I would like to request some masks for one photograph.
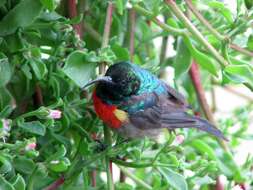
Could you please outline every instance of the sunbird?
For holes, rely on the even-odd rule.
[[[108,126],[125,138],[140,138],[145,136],[156,137],[161,131],[161,129],[165,128],[172,130],[179,128],[195,128],[209,133],[219,138],[226,140],[222,132],[206,120],[197,116],[191,115],[188,112],[190,108],[185,99],[184,96],[148,71],[128,61],[112,64],[107,70],[105,76],[100,77],[87,83],[84,88],[93,84],[96,84],[92,97],[95,111],[98,117]]]

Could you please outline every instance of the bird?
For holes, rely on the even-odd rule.
[[[122,61],[109,66],[104,76],[99,77],[87,83],[83,88],[93,85],[96,85],[92,94],[94,109],[98,117],[109,127],[114,131],[118,132],[120,136],[130,139],[135,138],[151,137],[153,138],[160,134],[161,130],[165,128],[171,131],[173,131],[178,128],[195,128],[206,132],[220,139],[227,140],[221,131],[209,122],[203,118],[189,114],[190,107],[183,95],[148,71],[129,61]]]

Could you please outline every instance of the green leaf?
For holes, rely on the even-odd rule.
[[[5,157],[0,155],[0,164],[1,162],[0,166],[1,164],[0,170],[0,174],[6,174],[12,170],[12,166],[10,161]]]
[[[203,176],[205,177],[196,177],[194,180],[195,184],[196,184],[200,186],[210,184],[215,184],[215,179],[214,181],[211,177],[207,176]]]
[[[6,2],[6,0],[1,0],[0,3],[0,7],[4,6],[4,5]]]
[[[251,0],[244,0],[246,6],[249,11],[253,6],[253,1]]]
[[[13,161],[13,165],[15,169],[21,173],[27,174],[31,174],[32,173],[35,166],[35,164],[32,160],[27,158],[23,156],[20,156],[16,157]]]
[[[189,38],[185,36],[184,35],[183,40],[185,44],[188,48],[191,53],[192,56],[197,63],[198,64],[204,69],[206,70],[215,76],[219,76],[217,74],[217,70],[216,65],[214,59],[207,55],[197,50],[192,44]]]
[[[117,190],[134,190],[133,186],[130,185],[126,183],[116,183],[115,186]]]
[[[168,168],[158,168],[159,172],[164,176],[167,181],[167,183],[171,185],[174,188],[178,190],[188,190],[188,186],[184,177],[180,174]]]
[[[23,129],[27,132],[38,135],[43,136],[45,135],[46,129],[45,127],[41,122],[37,121],[32,121],[30,122],[23,122],[19,123],[19,127]]]
[[[13,186],[15,189],[16,190],[25,190],[26,188],[26,186],[24,178],[19,174],[16,176],[15,182],[14,180]]]
[[[101,62],[112,63],[116,60],[116,56],[110,47],[106,47],[101,49],[100,49],[99,53],[99,57]]]
[[[238,80],[242,82],[242,83],[247,82],[253,85],[253,70],[250,66],[246,65],[229,65],[225,68],[225,72],[229,74],[231,74],[237,77]]]
[[[124,5],[123,4],[123,0],[116,0],[116,6],[117,10],[120,15],[123,15]]]
[[[29,62],[30,65],[37,79],[40,80],[44,78],[48,71],[46,66],[43,62],[38,59],[31,59]]]
[[[56,7],[55,4],[54,0],[40,0],[41,2],[49,11],[53,11],[55,8]]]
[[[117,58],[117,61],[128,61],[130,58],[129,51],[125,48],[124,48],[121,46],[117,44],[114,44],[112,47],[112,51],[113,51]]]
[[[67,57],[65,66],[64,67],[62,70],[66,75],[76,83],[79,87],[83,87],[92,77],[95,73],[96,64],[94,63],[87,62],[86,59],[87,54],[84,52],[78,50],[73,52]]]
[[[11,105],[13,100],[13,98],[9,91],[6,87],[2,87],[2,89],[0,86],[0,110],[1,110],[7,106]]]
[[[2,54],[0,54],[0,87],[4,86],[8,83],[11,78],[11,74],[12,74],[10,65],[9,64],[8,58],[6,57]]]
[[[58,147],[56,154],[55,152],[52,156],[49,157],[47,161],[49,162],[49,161],[58,159],[64,157],[67,151],[64,145],[61,145],[59,149]]]
[[[9,116],[13,110],[14,109],[16,108],[12,107],[14,106],[8,105],[4,107],[3,108],[0,112],[0,118],[5,118],[9,117]]]
[[[231,153],[224,152],[223,153],[219,155],[218,160],[218,165],[220,169],[223,174],[229,177],[233,177],[236,182],[242,182],[244,180],[243,171],[241,169],[234,160],[233,155],[229,154]]]
[[[0,189],[3,190],[15,190],[15,189],[4,177],[0,175]]]
[[[195,140],[194,140],[189,144],[196,149],[203,155],[207,154],[206,155],[210,158],[208,159],[215,160],[216,160],[216,156],[214,151],[208,144],[201,140],[197,139]]]
[[[21,69],[26,77],[29,79],[32,79],[32,74],[30,70],[31,70],[27,63],[23,65],[22,65]]]
[[[225,18],[229,24],[232,24],[233,22],[233,17],[231,11],[226,7],[225,7],[224,3],[216,1],[212,1],[207,4],[212,8],[214,8],[218,10]]]
[[[68,158],[64,157],[62,158],[61,158],[58,160],[54,160],[49,163],[49,168],[54,171],[57,172],[62,172],[67,170],[70,165],[70,162]]]
[[[250,35],[247,42],[247,47],[249,50],[253,51],[253,35]]]
[[[181,38],[178,39],[177,49],[177,53],[173,63],[173,65],[175,69],[175,76],[177,80],[180,76],[188,71],[191,65],[192,60],[191,58],[191,54],[187,47]]]
[[[0,31],[0,36],[3,36],[11,34],[15,32],[18,28],[22,27],[26,27],[32,24],[32,23],[39,15],[42,10],[43,7],[39,0],[23,0],[18,4],[13,8],[13,9],[9,11],[7,15],[1,20],[0,25],[1,30]]]

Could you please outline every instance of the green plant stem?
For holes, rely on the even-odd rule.
[[[174,28],[164,23],[163,23],[155,17],[154,18],[153,14],[145,9],[138,5],[133,5],[133,8],[140,14],[145,15],[143,16],[149,17],[150,20],[159,26],[166,31],[169,32],[174,35],[182,35],[187,33],[187,30],[183,29],[180,29]]]
[[[217,31],[202,15],[194,6],[191,1],[192,0],[185,0],[186,3],[189,9],[193,12],[196,17],[209,31],[211,33],[218,39],[222,41],[226,41],[229,42],[230,40],[228,36],[224,36]],[[251,52],[245,49],[240,47],[235,44],[230,44],[230,48],[231,48],[245,55],[253,57],[253,52]]]
[[[168,164],[159,163],[149,162],[138,163],[134,162],[128,162],[121,160],[113,158],[111,158],[111,162],[112,160],[115,164],[127,167],[134,168],[139,168],[154,167],[167,167],[172,168],[173,166],[173,168],[177,167],[176,165]]]
[[[152,190],[153,188],[142,180],[138,178],[133,174],[123,167],[118,165],[118,166],[123,173],[134,181],[139,185],[143,187],[143,188],[148,190]]]
[[[165,1],[170,8],[171,10],[176,16],[185,26],[193,35],[200,43],[204,45],[207,50],[215,57],[222,67],[224,67],[229,64],[227,62],[219,53],[205,38],[191,22],[178,7],[174,1],[175,0],[165,0]]]
[[[105,158],[105,162],[107,177],[107,184],[108,190],[114,190],[113,180],[112,177],[112,173],[110,165],[111,163],[110,159],[106,154]],[[112,144],[112,142],[111,131],[110,131],[109,127],[108,127],[104,125],[104,138],[105,144],[109,146],[110,148]]]
[[[89,23],[85,22],[83,22],[83,27],[86,33],[87,33],[95,40],[100,43],[102,43],[102,36],[93,28],[92,27]]]
[[[36,165],[33,170],[29,178],[27,185],[27,190],[33,190],[34,188],[33,189],[34,181],[34,176],[38,168],[38,165]]]
[[[217,38],[222,41],[228,37],[225,37],[218,32],[218,31],[214,29],[210,23],[204,18],[194,6],[191,1],[192,0],[185,0],[185,2],[190,10],[193,12],[196,17],[209,31],[211,33]]]

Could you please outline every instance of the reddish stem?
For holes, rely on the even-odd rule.
[[[217,177],[215,186],[215,190],[224,190],[224,186],[220,179],[220,177]]]
[[[125,182],[126,178],[126,176],[121,170],[120,173],[120,181],[121,183]],[[126,161],[127,160],[126,157],[123,157],[123,160]]]
[[[113,170],[112,167],[113,169],[112,165],[112,161],[110,160],[109,166],[111,174],[111,178],[113,179]]]
[[[77,16],[77,13],[76,0],[68,0],[69,16],[71,18],[73,18]],[[77,24],[73,25],[73,27],[80,38],[82,37],[82,27],[80,22],[79,24]]]
[[[104,29],[103,35],[101,48],[105,48],[108,44],[109,43],[109,39],[111,27],[112,20],[113,8],[113,3],[111,2],[109,2],[107,9],[106,15],[106,19]],[[99,68],[99,72],[100,74],[104,74],[105,72],[106,63],[102,63]]]
[[[55,190],[61,186],[64,182],[65,180],[64,176],[62,176],[59,178],[49,186],[45,189],[47,190]]]
[[[215,123],[215,121],[213,117],[213,115],[210,109],[206,98],[204,89],[201,83],[201,79],[198,65],[194,62],[193,62],[189,72],[191,78],[193,83],[200,103],[205,115],[207,118],[211,123]]]
[[[134,51],[134,43],[135,29],[136,17],[136,13],[134,9],[131,9],[130,12],[130,44],[129,48],[130,54],[130,60],[133,61]]]
[[[40,84],[36,84],[35,88],[34,101],[35,105],[38,107],[42,106],[43,104],[43,98],[41,88],[39,85]]]
[[[91,183],[92,187],[96,187],[96,174],[97,176],[96,170],[92,170],[91,173]]]
[[[97,173],[95,169],[91,171],[91,179],[92,187],[96,187],[96,177]],[[97,137],[96,133],[92,133],[92,139],[95,140],[97,139]]]

